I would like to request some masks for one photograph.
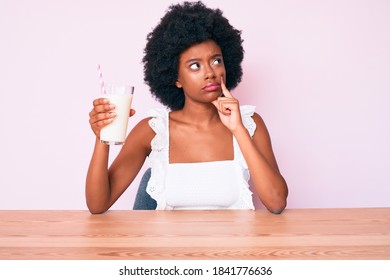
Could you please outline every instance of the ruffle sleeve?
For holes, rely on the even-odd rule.
[[[168,111],[163,109],[153,109],[148,112],[148,116],[152,117],[149,121],[150,126],[156,134],[151,143],[151,152],[148,158],[148,161],[151,168],[151,175],[146,190],[151,197],[156,200],[157,204],[156,210],[162,210],[166,209],[166,203],[164,191],[165,191],[165,178],[169,157],[169,142],[168,119]]]

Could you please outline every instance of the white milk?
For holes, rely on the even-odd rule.
[[[113,110],[116,114],[114,118],[112,123],[102,128],[100,134],[100,139],[102,143],[119,145],[125,143],[127,129],[130,110],[133,96],[133,92],[134,88],[130,86],[106,86],[107,93],[102,97],[109,99],[111,104],[113,104],[117,107]]]

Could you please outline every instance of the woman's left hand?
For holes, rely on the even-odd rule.
[[[238,100],[233,97],[233,96],[227,88],[222,77],[221,79],[221,84],[222,92],[224,96],[218,97],[216,100],[212,102],[218,110],[219,116],[223,124],[233,133],[239,128],[243,127],[240,110],[239,104]]]

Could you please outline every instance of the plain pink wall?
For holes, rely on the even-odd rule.
[[[369,207],[390,206],[390,31],[390,2],[385,0],[275,1],[231,0],[233,1],[204,1],[208,6],[221,8],[234,26],[243,31],[245,53],[243,81],[234,92],[241,104],[254,104],[268,126],[280,168],[288,183],[290,191],[288,208],[326,207]],[[95,138],[89,128],[88,117],[92,101],[99,93],[96,64],[100,62],[106,82],[132,83],[136,86],[133,106],[138,114],[129,122],[129,128],[145,116],[147,109],[160,106],[151,96],[143,81],[141,60],[146,36],[156,24],[172,1],[81,0],[67,1],[35,0],[2,0],[0,4],[0,189],[0,209],[85,209],[84,188],[85,177]],[[138,178],[112,209],[131,209]],[[120,148],[112,148],[111,161],[115,156]]]

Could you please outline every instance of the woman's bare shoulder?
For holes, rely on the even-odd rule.
[[[149,136],[154,137],[155,133],[151,127],[149,123],[149,122],[152,118],[153,117],[148,117],[139,121],[134,127],[131,131],[130,133],[135,133],[141,135],[142,137],[146,137]]]
[[[139,121],[132,129],[129,133],[126,140],[126,144],[130,144],[127,146],[140,147],[149,148],[151,142],[155,135],[155,133],[149,124],[149,120],[152,118],[150,116]]]
[[[260,114],[259,114],[256,112],[254,112],[252,116],[253,119],[256,125],[257,129],[259,129],[261,131],[267,130],[266,125],[263,119]]]
[[[252,117],[256,125],[256,129],[254,133],[253,138],[260,142],[265,143],[268,145],[271,145],[271,141],[269,132],[267,127],[263,119],[259,114],[255,112]]]

